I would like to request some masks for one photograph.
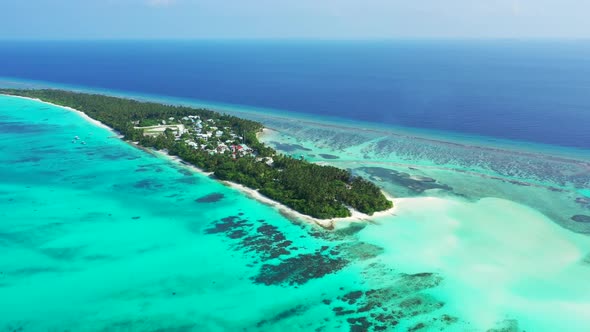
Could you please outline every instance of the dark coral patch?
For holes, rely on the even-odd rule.
[[[294,307],[287,310],[283,311],[276,315],[268,319],[260,321],[257,323],[257,327],[261,327],[268,324],[274,324],[291,317],[297,316],[303,314],[306,310],[307,312],[308,307],[301,305],[299,305]]]
[[[336,316],[341,316],[353,314],[356,311],[350,309],[346,310],[342,307],[336,307],[332,309]]]
[[[444,303],[437,300],[429,295],[422,293],[424,290],[435,287],[441,282],[442,278],[434,273],[420,273],[416,274],[399,274],[392,286],[364,291],[360,290],[349,291],[331,301],[321,301],[327,305],[333,305],[332,310],[336,317],[345,317],[351,331],[389,331],[404,320],[427,315],[431,317],[428,324],[424,324],[425,328],[446,327],[457,322],[456,318],[446,315],[437,315],[437,311],[443,307]]]
[[[363,294],[363,292],[361,291],[353,291],[349,293],[348,293],[342,297],[342,300],[346,302],[351,305],[356,303],[356,302]]]
[[[414,326],[409,328],[408,331],[409,332],[413,332],[425,329],[426,327],[427,326],[423,323],[419,323],[415,325]]]
[[[186,176],[193,176],[193,172],[190,171],[190,170],[183,168],[178,168],[177,171],[183,175]]]
[[[327,154],[320,154],[318,155],[325,159],[339,159],[340,157],[335,155]]]
[[[584,207],[590,207],[590,198],[586,197],[577,197],[575,201],[579,204],[583,206]]]
[[[352,317],[347,319],[347,321],[350,325],[350,331],[353,332],[361,332],[368,331],[372,324],[369,322],[367,317],[358,317],[356,318]]]
[[[339,257],[335,258],[328,257],[318,252],[313,254],[303,254],[286,259],[276,265],[270,264],[263,265],[259,273],[254,279],[256,283],[268,285],[299,285],[304,284],[313,279],[321,278],[329,274],[334,273],[344,268],[349,262],[345,259]]]
[[[386,181],[406,188],[414,193],[422,193],[426,190],[433,189],[440,189],[448,191],[454,190],[450,186],[438,183],[435,178],[412,176],[411,174],[407,173],[379,167],[364,167],[358,169],[369,174],[371,179],[375,181]]]
[[[22,122],[0,122],[0,132],[14,134],[29,134],[47,132],[51,131],[55,127],[47,125],[33,125],[28,123]]]
[[[103,154],[101,157],[106,160],[118,160],[122,159],[126,157],[126,154]]]
[[[576,215],[570,218],[573,219],[571,220],[581,223],[590,223],[590,216],[586,215]]]
[[[350,236],[354,235],[358,233],[364,229],[367,225],[367,223],[353,223],[346,228],[342,228],[335,231],[333,233],[338,237],[344,238]]]
[[[309,235],[315,238],[328,240],[331,241],[339,241],[348,239],[352,237],[356,234],[363,230],[367,225],[367,223],[352,223],[347,227],[334,230],[330,232],[316,228],[310,228],[308,224],[298,224],[294,222],[296,224],[300,226],[308,231]]]
[[[200,203],[213,203],[218,202],[224,198],[225,196],[224,194],[218,193],[213,193],[199,198],[195,200],[195,202]]]
[[[241,244],[242,247],[246,252],[253,251],[257,253],[262,261],[280,257],[281,256],[290,254],[290,251],[286,249],[292,244],[292,241],[287,240],[283,233],[276,227],[268,224],[264,224],[257,228],[253,235],[244,238]]]
[[[22,158],[14,161],[10,163],[16,163],[14,164],[23,163],[36,163],[41,161],[42,159],[43,158],[33,156],[33,157]]]
[[[555,192],[565,192],[565,190],[560,188],[554,187],[548,187],[548,190]]]
[[[274,141],[271,141],[270,144],[274,145],[274,147],[278,150],[284,151],[287,152],[293,152],[298,150],[307,151],[312,151],[312,150],[303,146],[296,144],[282,143]]]
[[[60,260],[73,260],[77,258],[83,250],[84,248],[82,245],[77,247],[55,248],[50,248],[40,249],[39,251],[45,255],[53,259]]]
[[[199,180],[195,177],[190,177],[186,176],[182,178],[176,180],[176,182],[180,183],[189,184],[196,184],[198,181]]]
[[[230,216],[215,222],[213,227],[206,230],[205,233],[210,234],[217,234],[222,233],[232,240],[240,240],[234,244],[234,248],[242,251],[245,253],[254,252],[261,261],[265,261],[292,253],[287,249],[292,245],[292,241],[286,239],[285,235],[276,226],[270,225],[263,220],[258,220],[254,223],[236,216]]]
[[[140,189],[155,190],[155,189],[163,187],[163,185],[159,183],[155,180],[144,179],[144,180],[139,181],[134,184],[134,187]]]
[[[375,245],[363,242],[354,242],[352,243],[347,243],[337,246],[334,251],[340,251],[347,259],[352,260],[365,260],[369,259],[374,258],[380,255],[384,252],[383,248]]]
[[[240,219],[235,216],[228,216],[230,217],[223,218],[219,221],[215,222],[213,227],[206,230],[205,231],[206,234],[210,234],[227,233],[231,232],[237,229],[241,231],[241,228],[247,226],[251,226],[253,225],[246,220]]]

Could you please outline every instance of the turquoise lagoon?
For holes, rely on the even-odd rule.
[[[284,115],[238,110],[241,115],[263,121],[271,130],[262,139],[284,152],[347,168],[369,177],[397,198],[395,216],[378,218],[369,223],[339,225],[333,232],[291,218],[187,167],[120,141],[113,133],[87,122],[75,112],[29,100],[0,96],[0,252],[0,331],[101,331],[363,331],[367,330],[502,331],[586,331],[590,309],[590,242],[588,225],[571,220],[571,216],[590,214],[584,195],[588,187],[588,160],[583,152],[565,157],[441,141],[380,130],[352,130],[349,124],[305,121]],[[78,135],[86,144],[71,141]]]
[[[338,273],[294,287],[285,286],[297,280],[261,272],[264,264],[278,265],[280,257],[304,257],[298,266],[305,274],[306,253],[312,263],[319,264],[313,254],[325,245],[332,250],[343,241],[312,237],[313,230],[306,225],[290,222],[276,211],[183,166],[155,156],[124,143],[110,132],[84,121],[78,114],[64,109],[21,99],[0,97],[1,145],[0,199],[2,203],[0,233],[0,330],[50,331],[142,330],[271,330],[288,325],[305,331],[307,324],[327,324],[312,317],[328,317],[331,308],[321,303],[322,299],[343,295],[352,289],[362,287],[358,274],[364,263],[352,263]],[[300,306],[311,316],[301,317],[286,314],[274,323],[274,317]],[[87,145],[71,142],[78,135]]]

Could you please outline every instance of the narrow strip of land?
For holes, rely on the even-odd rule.
[[[319,165],[281,154],[260,142],[256,136],[264,129],[260,123],[204,109],[150,103],[101,95],[80,93],[58,90],[25,90],[3,89],[0,93],[15,96],[27,97],[75,110],[119,133],[123,139],[134,142],[140,146],[164,151],[201,170],[212,173],[217,179],[240,185],[241,189],[260,200],[266,199],[279,203],[283,207],[291,210],[295,215],[310,218],[323,226],[330,225],[334,219],[343,218],[363,219],[376,213],[390,210],[394,205],[376,185],[347,171],[331,166]]]

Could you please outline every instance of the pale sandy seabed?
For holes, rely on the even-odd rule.
[[[72,113],[30,101],[24,104],[0,98],[0,122],[11,123],[12,135],[0,133],[2,163],[0,235],[0,331],[70,330],[75,331],[355,331],[384,329],[390,331],[586,331],[590,321],[590,225],[570,219],[577,215],[590,215],[588,195],[590,165],[585,158],[557,158],[529,152],[519,153],[412,138],[379,131],[352,130],[336,123],[330,126],[253,113],[248,116],[271,128],[260,138],[278,150],[314,161],[343,167],[370,178],[395,197],[395,215],[372,218],[370,223],[338,222],[335,231],[325,231],[280,215],[280,208],[266,205],[163,158],[157,158],[112,138],[112,133],[83,122]],[[73,134],[86,133],[87,147],[69,143]]]
[[[265,118],[252,114],[253,119],[262,121],[269,127],[261,137],[264,142],[286,153],[318,162],[351,169],[354,173],[368,177],[391,194],[401,197],[395,200],[397,209],[394,217],[376,218],[378,225],[369,228],[359,236],[364,241],[382,246],[387,249],[382,258],[387,264],[408,272],[435,271],[444,276],[444,282],[433,293],[444,299],[478,330],[494,324],[502,316],[515,326],[506,330],[549,331],[555,330],[582,331],[590,324],[590,316],[583,313],[590,312],[590,286],[583,281],[590,276],[590,224],[573,221],[573,216],[590,215],[590,201],[586,187],[590,187],[590,161],[583,152],[579,158],[554,156],[537,152],[524,146],[522,153],[488,146],[456,144],[372,130],[357,130],[342,124],[331,125],[296,122],[278,117]]]

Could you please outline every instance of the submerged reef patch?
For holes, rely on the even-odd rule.
[[[432,178],[419,176],[413,176],[408,173],[396,171],[391,169],[376,167],[364,167],[357,169],[368,174],[369,174],[371,180],[376,181],[386,181],[406,188],[415,193],[422,193],[427,190],[434,189],[439,189],[449,191],[453,191],[453,188],[447,185],[441,184]]]
[[[344,268],[350,261],[339,257],[333,258],[320,252],[311,254],[303,254],[286,259],[277,264],[266,264],[262,266],[259,274],[253,278],[255,283],[269,285],[302,285],[313,279],[321,278],[329,274],[334,273]]]
[[[259,321],[256,325],[257,327],[261,327],[268,324],[274,324],[286,319],[292,317],[302,314],[310,308],[308,306],[300,305],[299,305],[292,308],[283,311],[279,313],[268,319],[263,320]]]
[[[230,216],[215,222],[213,226],[205,230],[205,234],[224,234],[227,238],[238,241],[233,246],[234,249],[247,253],[255,253],[254,259],[257,261],[265,261],[286,255],[290,255],[297,248],[290,248],[292,241],[286,239],[286,236],[280,231],[278,227],[268,224],[265,220],[258,220],[254,222],[235,216]]]
[[[122,152],[120,153],[106,153],[101,156],[101,158],[105,160],[114,161],[126,159],[129,160],[134,160],[132,159],[128,159],[134,157],[127,153]],[[135,156],[134,159],[136,159]]]
[[[576,215],[570,218],[573,219],[571,220],[581,223],[590,223],[590,216],[586,215]]]
[[[586,197],[577,197],[575,201],[583,207],[590,208],[590,198]]]
[[[37,134],[45,132],[49,132],[53,130],[54,126],[47,125],[31,124],[23,122],[0,122],[0,132],[7,134],[19,134],[23,135],[30,134]]]
[[[212,234],[225,233],[228,237],[233,239],[238,238],[245,236],[245,229],[253,226],[254,225],[245,219],[241,219],[236,216],[229,216],[215,222],[213,226],[205,231],[206,234]]]
[[[329,306],[337,320],[341,316],[344,324],[348,324],[350,331],[390,331],[406,319],[420,320],[410,328],[416,331],[423,329],[432,330],[443,330],[449,326],[458,322],[458,318],[437,311],[444,307],[444,303],[427,294],[422,293],[422,291],[438,286],[443,278],[433,273],[419,273],[414,275],[401,274],[392,286],[365,290],[353,290],[335,298],[322,300],[323,304]]]
[[[153,190],[163,187],[163,184],[159,184],[157,180],[148,179],[144,179],[137,182],[133,185],[136,188],[140,189]]]
[[[37,163],[43,160],[41,159],[43,158],[32,156],[31,157],[27,157],[8,162],[12,164],[27,163]]]
[[[206,195],[195,200],[195,202],[200,203],[213,203],[218,202],[224,198],[225,196],[224,194],[220,193],[211,193],[213,194]]]
[[[359,157],[363,156],[367,160],[376,158],[381,159],[402,160],[406,162],[416,164],[423,161],[444,167],[452,165],[454,170],[459,170],[457,166],[466,171],[480,172],[484,170],[486,174],[492,172],[503,178],[511,178],[517,180],[533,179],[553,182],[560,185],[570,184],[574,187],[581,188],[587,187],[590,182],[590,164],[586,161],[526,152],[519,152],[491,147],[469,145],[417,137],[400,134],[387,130],[352,130],[347,126],[326,126],[275,119],[260,118],[260,121],[276,130],[282,134],[302,142],[312,142],[317,146],[330,148],[334,151],[340,151],[357,147],[361,148]]]
[[[349,242],[336,246],[330,253],[337,254],[341,253],[347,260],[356,261],[361,261],[369,259],[374,258],[380,255],[384,252],[384,248],[369,243],[361,242]]]
[[[275,147],[275,149],[280,150],[286,152],[293,152],[298,150],[305,151],[312,151],[312,149],[307,148],[301,145],[296,144],[282,143],[275,141],[271,141],[268,143]]]
[[[332,231],[328,231],[322,230],[315,228],[309,228],[309,224],[298,224],[303,228],[307,230],[312,237],[332,241],[340,241],[353,238],[355,234],[356,234],[363,230],[369,223],[363,222],[356,222],[352,223],[346,227],[337,229]]]
[[[332,311],[336,317],[345,316],[351,331],[389,331],[405,319],[416,319],[416,317],[425,316],[423,322],[419,322],[412,327],[416,331],[423,328],[442,329],[457,322],[457,318],[444,314],[437,313],[438,310],[444,307],[444,303],[429,295],[421,293],[421,291],[438,286],[443,278],[434,273],[420,273],[411,275],[402,274],[393,286],[366,290],[353,290],[333,300],[324,300],[323,303],[331,306]]]
[[[195,184],[198,183],[198,179],[195,177],[189,176],[185,176],[176,180],[177,183],[191,184]]]
[[[41,253],[53,259],[58,260],[67,260],[65,261],[73,260],[79,256],[80,256],[85,246],[78,246],[69,248],[68,247],[62,248],[52,248],[38,249]]]
[[[340,157],[335,155],[327,154],[320,154],[318,155],[325,159],[339,159]]]
[[[192,171],[189,170],[184,168],[176,168],[177,171],[181,174],[185,176],[192,177],[194,175]]]
[[[519,328],[519,326],[518,321],[512,319],[508,319],[498,323],[496,327],[491,329],[488,329],[487,332],[525,332]]]

